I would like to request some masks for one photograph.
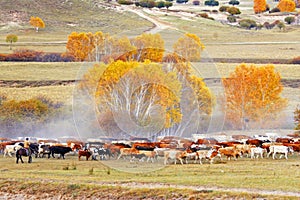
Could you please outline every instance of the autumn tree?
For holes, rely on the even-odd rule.
[[[72,55],[75,59],[77,61],[84,61],[90,53],[91,51],[94,47],[93,43],[91,41],[91,34],[89,33],[87,34],[83,32],[81,33],[73,32],[68,36],[68,40],[66,45],[67,51],[68,54]]]
[[[267,5],[266,0],[254,0],[254,3],[253,8],[255,13],[258,14],[256,13],[261,13],[266,11]]]
[[[160,36],[161,35],[143,34],[132,39],[128,42],[127,38],[116,38],[108,36],[102,36],[104,43],[100,43],[98,49],[110,58],[110,62],[96,64],[84,74],[82,80],[78,86],[79,90],[87,92],[91,100],[95,99],[98,116],[99,124],[107,130],[112,130],[120,132],[139,134],[145,134],[141,136],[148,136],[155,130],[159,130],[165,134],[187,134],[198,130],[196,125],[190,131],[186,131],[187,127],[191,127],[191,124],[197,124],[203,115],[209,116],[212,112],[215,101],[214,96],[206,85],[203,79],[193,74],[189,60],[196,58],[193,53],[197,53],[197,60],[200,59],[200,52],[204,47],[199,38],[192,34],[186,34],[181,41],[185,48],[191,48],[183,51],[188,58],[187,59],[174,52],[163,57],[164,47],[164,43]],[[181,51],[179,41],[175,48]],[[115,54],[120,57],[112,56]]]
[[[225,88],[224,111],[226,114],[226,118],[235,129],[245,129],[248,122],[257,123],[259,127],[263,127],[267,126],[267,122],[274,121],[280,112],[286,106],[287,100],[280,96],[283,89],[283,87],[280,81],[281,77],[279,73],[275,72],[273,64],[259,67],[252,65],[240,64],[242,65],[237,66],[234,72],[232,72],[228,78],[223,78],[222,81]]]
[[[18,39],[17,35],[13,34],[10,34],[6,36],[6,42],[10,43],[10,50],[12,50],[12,43],[18,42],[17,41]]]
[[[32,25],[36,30],[37,33],[39,30],[39,28],[45,28],[45,24],[43,20],[41,18],[32,16],[30,19],[30,23],[29,21],[30,25]]]
[[[279,8],[280,12],[291,12],[295,11],[296,5],[294,0],[280,0],[277,6]]]
[[[144,33],[140,35],[131,40],[131,44],[136,48],[136,52],[134,54],[134,60],[139,61],[150,60],[154,62],[160,62],[162,61],[165,49],[164,46],[164,40],[162,39],[160,34],[156,34]]]
[[[183,37],[179,38],[177,42],[173,45],[174,53],[177,54],[185,59],[185,60],[190,61],[199,61],[200,59],[201,52],[205,47],[198,36],[194,34],[190,33],[186,33]]]
[[[295,112],[294,113],[294,118],[295,128],[293,129],[298,130],[300,130],[300,108],[299,104],[296,108]]]

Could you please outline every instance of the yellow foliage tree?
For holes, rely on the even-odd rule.
[[[165,52],[164,45],[164,41],[161,37],[160,34],[152,34],[143,33],[143,34],[138,36],[135,38],[131,40],[131,44],[136,48],[134,55],[134,60],[139,61],[150,60],[154,62],[161,62],[163,58],[164,50]]]
[[[81,33],[73,32],[68,36],[68,40],[66,45],[67,51],[68,54],[72,55],[75,59],[77,61],[83,61],[87,58],[94,46],[92,42],[91,33],[87,34],[83,32]]]
[[[258,14],[256,13],[261,13],[266,11],[267,5],[266,0],[254,0],[254,3],[253,8],[255,13]]]
[[[174,72],[165,73],[160,64],[153,63],[148,60],[142,63],[134,61],[125,62],[120,60],[115,62],[109,63],[99,79],[96,91],[94,95],[98,101],[99,109],[102,113],[108,110],[119,113],[123,112],[127,112],[127,116],[132,116],[131,119],[135,119],[137,124],[144,126],[150,122],[151,118],[151,113],[155,110],[160,113],[165,113],[166,116],[164,124],[165,127],[169,127],[180,122],[181,114],[178,105],[180,101],[181,89],[181,85]],[[95,74],[91,74],[84,77],[88,80]],[[84,81],[85,84],[89,83],[93,85],[94,81]],[[94,70],[89,72],[93,73]]]
[[[83,79],[79,85],[82,90],[88,91],[92,99],[96,99],[97,106],[100,123],[108,130],[110,129],[103,123],[109,122],[111,126],[117,127],[117,125],[112,118],[117,118],[115,122],[121,122],[125,126],[120,129],[128,133],[126,130],[133,130],[136,125],[143,127],[148,127],[149,123],[159,127],[163,121],[162,128],[165,133],[184,132],[186,127],[190,127],[204,116],[210,115],[215,104],[215,97],[202,79],[192,74],[189,60],[174,53],[168,55],[164,58],[163,63],[156,63],[162,61],[164,52],[163,45],[164,43],[159,35],[143,34],[129,41],[126,37],[118,39],[104,34],[99,34],[99,42],[98,47],[99,51],[104,51],[104,55],[107,56],[110,62],[97,64],[84,75]],[[191,48],[191,50],[185,49],[188,59],[200,59],[200,53],[204,46],[196,35],[192,34],[186,34],[183,43],[186,48]],[[176,48],[180,50],[180,43],[178,43]],[[135,124],[131,124],[133,120]],[[194,53],[198,55],[191,55]]]
[[[10,34],[6,36],[6,42],[9,42],[10,44],[10,50],[12,50],[12,43],[15,42],[13,43],[17,42],[18,38],[17,35],[13,34]]]
[[[294,0],[280,0],[277,6],[281,12],[291,12],[295,11],[296,5]]]
[[[183,37],[179,38],[177,42],[173,45],[174,53],[185,59],[187,61],[199,61],[201,52],[205,47],[198,36],[194,34],[188,33],[186,33]]]
[[[45,28],[45,24],[43,20],[41,18],[32,16],[30,19],[29,23],[36,29],[36,32],[40,31],[39,30],[39,28]]]
[[[225,89],[225,101],[223,109],[226,114],[226,119],[230,121],[232,126],[238,129],[245,129],[248,121],[259,124],[259,128],[266,126],[268,121],[275,120],[277,114],[286,106],[287,100],[280,96],[283,89],[281,82],[280,83],[281,78],[279,73],[274,71],[274,65],[269,65],[258,67],[254,65],[247,66],[246,64],[242,64],[237,66],[234,72],[227,78],[222,79]]]

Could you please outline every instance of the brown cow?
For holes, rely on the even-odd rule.
[[[291,143],[294,141],[292,139],[288,138],[277,138],[275,142],[280,143]]]
[[[93,153],[87,150],[79,150],[78,153],[78,159],[80,162],[80,158],[83,156],[87,157],[86,158],[87,161],[91,156],[92,154]]]
[[[227,157],[227,160],[230,160],[231,158],[231,157],[235,159],[236,161],[238,157],[239,156],[241,155],[240,152],[237,151],[235,147],[226,147],[224,148],[219,148],[218,151],[222,157],[222,155],[223,155]]]

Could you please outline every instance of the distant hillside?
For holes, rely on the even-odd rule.
[[[105,8],[101,4],[105,1],[97,0],[41,0],[37,1],[27,0],[0,0],[1,9],[0,16],[0,32],[3,34],[17,30],[19,31],[30,27],[29,23],[28,23],[31,16],[37,16],[43,19],[46,25],[47,32],[52,32],[69,33],[73,31],[79,31],[92,32],[99,31],[114,33],[118,33],[124,31],[137,30],[141,29],[145,30],[153,25],[151,23],[139,17],[132,13],[121,11],[123,10],[117,11]]]

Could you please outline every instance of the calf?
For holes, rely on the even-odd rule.
[[[186,151],[176,150],[168,150],[164,152],[164,164],[166,165],[169,159],[175,160],[175,165],[176,163],[176,162],[178,159],[183,166],[183,158],[185,158],[187,154],[187,152]]]
[[[92,156],[92,152],[91,152],[87,150],[79,150],[78,153],[78,159],[80,162],[80,158],[83,156],[86,157],[86,161],[87,160]]]
[[[254,159],[255,158],[255,154],[257,159],[260,155],[261,158],[263,158],[263,155],[266,151],[267,153],[267,150],[263,148],[259,147],[255,147],[251,148],[251,159]]]

